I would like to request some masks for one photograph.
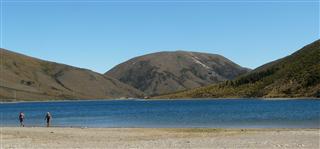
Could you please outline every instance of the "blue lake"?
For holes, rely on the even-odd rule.
[[[146,127],[150,128],[159,127],[163,128],[182,127],[189,127],[193,128],[197,127],[206,128],[320,128],[320,100],[258,100],[250,99],[228,100],[224,99],[222,100],[159,100],[155,101],[135,100],[84,101],[43,102],[6,103],[0,103],[0,126],[19,126],[18,115],[20,111],[25,113],[25,122],[26,126],[44,126],[45,122],[44,119],[45,113],[49,111],[53,117],[52,125],[60,127]]]

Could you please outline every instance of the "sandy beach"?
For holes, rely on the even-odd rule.
[[[208,148],[264,148],[268,149],[277,148],[288,148],[292,149],[296,148],[315,149],[319,149],[320,129],[209,129],[187,128],[186,129],[178,128],[167,129],[161,128],[50,128],[28,127],[24,128],[14,127],[1,127],[1,142],[0,147],[4,149],[27,148],[103,148],[118,149],[127,148],[138,149],[143,148],[148,149],[191,148],[199,148],[203,149]]]

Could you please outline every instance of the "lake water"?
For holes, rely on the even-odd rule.
[[[86,101],[43,102],[15,103],[4,103],[0,104],[0,126],[19,126],[18,115],[20,111],[24,112],[26,117],[25,122],[26,126],[44,126],[44,117],[47,110],[52,114],[53,118],[52,124],[55,126],[90,127],[147,127],[151,128],[158,127],[165,128],[182,127],[226,128],[320,128],[320,100],[256,100],[250,99],[246,100],[242,99],[240,100],[172,100],[168,101],[164,100],[153,101],[137,100]]]

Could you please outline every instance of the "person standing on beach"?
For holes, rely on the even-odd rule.
[[[47,127],[50,127],[50,124],[52,117],[51,115],[48,111],[45,117],[45,119],[47,123]]]
[[[23,112],[20,112],[19,116],[20,126],[23,127],[24,127],[24,120],[25,116]]]

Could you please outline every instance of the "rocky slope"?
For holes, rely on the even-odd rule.
[[[202,53],[181,51],[174,52],[162,52],[150,54],[134,58],[119,65],[104,74],[115,78],[126,84],[130,85],[142,91],[148,95],[156,95],[170,93],[182,90],[184,90],[204,86],[209,84],[221,82],[221,81],[233,79],[238,76],[248,72],[249,70],[238,65],[220,55]]]
[[[195,89],[174,94],[157,97],[155,98],[209,98],[216,97],[214,98],[229,97],[315,97],[320,98],[320,40],[318,40],[306,46],[289,56],[267,64],[260,67],[247,74],[232,81],[228,81],[215,85]]]
[[[0,49],[1,59],[0,84],[0,96],[2,100],[11,100],[15,99],[20,100],[40,100],[63,99],[86,99],[109,98],[134,97],[139,97],[143,96],[143,93],[113,78],[96,73],[92,71],[61,64],[41,60],[9,51],[4,49]]]

